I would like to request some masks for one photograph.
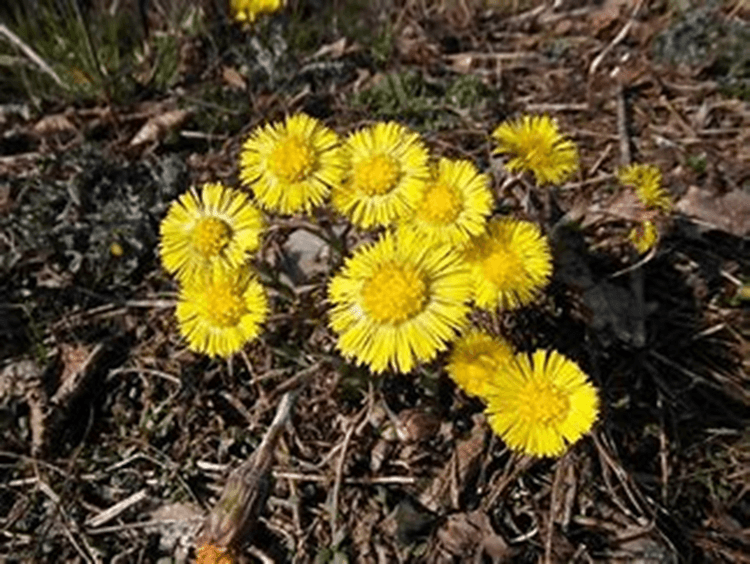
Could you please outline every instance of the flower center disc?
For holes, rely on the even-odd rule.
[[[301,139],[297,136],[293,135],[286,138],[277,143],[270,156],[269,161],[269,167],[276,176],[288,182],[296,182],[304,180],[314,171],[316,164],[316,156],[314,151],[310,144]]]
[[[539,132],[533,131],[520,143],[519,157],[523,159],[528,166],[534,166],[538,167],[547,166],[553,166],[550,157],[554,146],[550,144],[550,139],[545,135]]]
[[[517,254],[511,251],[494,250],[483,260],[482,265],[486,276],[497,288],[506,289],[515,287],[522,278],[525,271],[523,262]]]
[[[396,185],[400,177],[400,168],[397,162],[387,155],[380,154],[363,161],[359,166],[356,172],[355,178],[360,190],[370,196],[382,195],[391,191]]]
[[[518,407],[520,417],[525,421],[550,426],[562,423],[567,416],[570,408],[569,398],[549,382],[542,382],[531,380],[523,387],[518,396],[523,399]]]
[[[365,282],[362,292],[364,306],[375,320],[381,323],[399,323],[414,316],[422,310],[427,299],[427,284],[415,269],[407,266],[392,263],[384,265],[371,277]]]
[[[205,217],[200,220],[194,229],[193,238],[193,243],[195,247],[204,257],[209,258],[217,256],[227,245],[230,242],[232,231],[229,225],[221,219],[214,217]]]
[[[205,300],[207,316],[215,326],[224,328],[238,325],[242,316],[246,313],[247,309],[245,303],[240,294],[240,288],[229,282],[219,281],[212,284],[206,293]]]
[[[438,182],[429,185],[417,214],[424,220],[429,223],[446,225],[454,221],[457,217],[461,209],[461,200],[454,188],[447,184],[442,182]]]

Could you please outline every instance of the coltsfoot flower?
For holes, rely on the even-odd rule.
[[[366,228],[388,225],[414,211],[424,192],[429,176],[428,160],[429,154],[419,135],[394,122],[376,124],[353,133],[347,138],[344,148],[347,165],[347,171],[342,183],[332,188],[332,202],[335,208],[359,227]]]
[[[657,242],[659,238],[659,234],[656,226],[653,221],[646,220],[632,228],[628,236],[629,239],[639,253],[643,254],[650,250]]]
[[[590,430],[598,417],[599,399],[596,388],[589,382],[586,375],[575,362],[554,351],[537,350],[531,355],[516,355],[515,364],[500,377],[493,380],[484,393],[488,422],[495,433],[500,436],[511,449],[531,456],[558,456]]]
[[[506,166],[509,171],[528,171],[534,174],[537,184],[560,184],[569,178],[578,168],[578,152],[575,144],[560,133],[557,122],[545,114],[533,116],[525,115],[514,121],[506,121],[499,125],[491,134],[499,144],[494,153],[508,153],[512,155]]]
[[[256,199],[264,208],[283,214],[290,214],[304,211],[308,213],[315,207],[321,205],[329,194],[331,187],[340,184],[344,171],[343,156],[337,134],[317,120],[304,114],[298,114],[287,118],[285,122],[270,124],[259,128],[244,142],[240,157],[240,180],[253,189]]]
[[[662,187],[662,176],[658,167],[654,165],[636,164],[631,164],[618,170],[617,177],[621,183],[634,189],[636,194],[639,199],[647,208],[654,209],[667,213],[671,211],[672,204],[670,196],[666,189]]]
[[[228,357],[237,352],[249,341],[257,337],[260,333],[262,323],[268,315],[269,307],[264,289],[247,266],[236,269],[217,268],[207,272],[182,286],[176,311],[180,331],[187,341],[190,349],[211,356]]]
[[[492,310],[498,307],[505,309],[514,309],[532,302],[540,291],[548,282],[552,272],[552,259],[549,243],[537,225],[527,221],[506,217],[490,220],[486,233],[472,241],[465,253],[465,258],[471,269],[471,275],[474,286],[474,301],[477,307],[487,310]]]
[[[231,11],[235,20],[242,23],[254,23],[259,16],[263,14],[271,14],[281,9],[285,4],[285,0],[230,0]]]
[[[447,245],[430,246],[423,237],[407,233],[397,236],[387,231],[377,242],[359,247],[345,263],[341,271],[332,278],[328,290],[328,298],[331,304],[330,326],[338,335],[338,348],[346,358],[354,358],[360,364],[367,364],[374,373],[381,373],[389,367],[406,374],[419,362],[430,360],[451,341],[466,324],[471,287],[468,272],[458,252]]]
[[[473,236],[477,236],[483,232],[493,204],[493,198],[489,188],[490,180],[487,174],[480,173],[472,162],[465,160],[453,160],[442,157],[432,169],[431,176],[424,192],[414,211],[406,218],[399,223],[399,228],[417,231],[436,243],[449,243],[453,245],[463,245]]]
[[[264,224],[262,215],[245,193],[228,188],[220,183],[207,183],[199,191],[191,189],[172,203],[160,227],[160,253],[164,268],[185,283],[211,266],[237,267],[244,263],[250,253],[258,249]]]
[[[455,342],[446,367],[448,373],[453,381],[469,395],[482,396],[486,393],[487,386],[497,378],[501,378],[503,373],[513,361],[513,352],[509,344],[501,339],[479,330],[470,330]]]

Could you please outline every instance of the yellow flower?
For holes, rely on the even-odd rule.
[[[599,400],[596,388],[588,382],[586,375],[575,362],[554,351],[537,350],[531,355],[517,355],[514,366],[492,382],[485,394],[487,405],[486,412],[490,426],[505,442],[510,449],[534,456],[558,456],[564,453],[568,444],[574,443],[592,428],[598,414]]]
[[[228,188],[218,182],[203,185],[200,195],[194,188],[172,203],[160,227],[160,252],[163,265],[167,271],[177,276],[181,282],[187,281],[207,268],[217,265],[236,267],[244,263],[248,253],[256,250],[259,246],[264,223],[261,213],[252,204],[248,196],[242,192]]]
[[[360,247],[345,263],[343,269],[331,280],[328,290],[328,299],[331,304],[330,325],[339,336],[338,347],[345,357],[357,359],[358,364],[367,364],[374,373],[381,373],[389,367],[406,374],[417,362],[431,360],[466,325],[471,287],[467,271],[458,252],[447,245],[430,245],[421,237],[406,232],[399,236],[386,232],[377,242]]]
[[[547,115],[535,116],[525,115],[515,121],[507,121],[499,125],[492,134],[499,144],[494,153],[509,153],[513,156],[505,166],[511,171],[529,171],[533,173],[539,185],[547,183],[560,184],[578,169],[578,152],[575,144],[560,133],[557,122]]]
[[[658,242],[659,234],[654,222],[647,220],[635,226],[630,232],[628,237],[640,255],[648,251]]]
[[[506,217],[490,220],[486,233],[472,241],[465,254],[466,259],[471,269],[471,274],[474,285],[474,301],[477,307],[490,311],[498,306],[504,309],[513,309],[530,303],[547,283],[552,273],[552,258],[549,244],[539,227],[530,222]]]
[[[213,544],[207,543],[198,548],[196,556],[196,564],[233,564],[234,562],[231,553],[228,549],[219,547]]]
[[[657,209],[666,213],[671,210],[671,199],[669,193],[662,187],[662,176],[658,167],[654,165],[633,164],[628,166],[620,168],[617,173],[617,177],[622,184],[633,188],[641,202],[648,208]]]
[[[284,6],[284,0],[230,0],[231,10],[236,21],[241,22],[254,23],[258,16],[262,14],[268,14],[276,12]]]
[[[377,124],[353,133],[348,138],[344,147],[348,168],[343,183],[332,188],[332,202],[334,207],[359,227],[366,228],[389,224],[407,215],[415,209],[423,194],[429,175],[428,161],[429,155],[419,135],[394,122]]]
[[[243,345],[260,334],[260,325],[267,316],[269,308],[264,289],[247,266],[239,269],[229,269],[219,268],[208,271],[192,280],[181,288],[176,314],[181,334],[186,338],[190,349],[212,356],[228,357],[241,349]]]
[[[513,361],[513,354],[509,345],[501,339],[478,330],[470,330],[455,343],[446,368],[448,373],[455,383],[468,394],[476,396],[483,396],[488,383],[501,376],[503,372]]]
[[[240,179],[246,186],[251,186],[258,201],[264,208],[284,214],[290,214],[302,211],[309,212],[324,201],[328,195],[331,187],[340,183],[344,170],[343,159],[338,136],[319,121],[304,114],[298,114],[287,118],[284,123],[275,123],[260,127],[244,142],[240,158]]]
[[[472,237],[482,234],[492,207],[493,199],[489,187],[489,176],[479,172],[474,164],[469,161],[441,158],[432,171],[431,177],[423,194],[414,211],[398,225],[400,229],[414,230],[427,236],[431,241],[462,245]]]

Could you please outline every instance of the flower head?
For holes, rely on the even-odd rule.
[[[286,0],[230,0],[232,12],[235,20],[242,23],[247,22],[253,24],[260,14],[270,14],[275,12],[284,6]]]
[[[228,188],[219,183],[204,184],[200,192],[193,189],[179,197],[170,207],[160,227],[160,252],[164,268],[184,282],[210,267],[218,265],[237,267],[244,263],[248,253],[257,250],[264,223],[260,212],[245,193]]]
[[[187,339],[190,349],[212,356],[228,357],[241,349],[245,343],[259,335],[261,324],[267,316],[269,308],[263,287],[252,274],[248,267],[237,269],[228,269],[220,268],[209,271],[187,283],[181,289],[176,314],[181,334]]]
[[[328,290],[328,298],[333,306],[330,313],[330,326],[339,335],[338,348],[347,357],[353,357],[361,364],[367,364],[373,372],[379,373],[390,367],[404,373],[409,372],[417,362],[430,360],[452,340],[456,337],[456,331],[465,327],[471,288],[468,273],[458,253],[448,245],[431,246],[421,237],[408,233],[397,236],[387,231],[377,242],[360,247],[346,262],[342,270],[331,280]]]
[[[234,560],[232,557],[231,553],[228,549],[219,547],[213,544],[207,543],[199,547],[196,554],[196,564],[234,564]]]
[[[513,353],[509,345],[501,339],[478,330],[470,330],[457,341],[455,342],[446,368],[453,381],[469,395],[483,396],[489,383],[500,377],[502,373],[513,361]]]
[[[651,220],[646,220],[632,228],[628,236],[629,239],[639,253],[642,254],[648,251],[655,245],[659,238],[659,234],[655,224]]]
[[[617,173],[617,177],[623,185],[632,187],[640,200],[647,208],[657,209],[665,213],[671,211],[671,199],[668,192],[662,187],[662,176],[658,167],[654,165],[633,164],[628,166],[620,168]]]
[[[572,444],[591,429],[598,415],[599,400],[596,388],[588,382],[586,375],[575,362],[554,351],[537,350],[531,355],[517,355],[514,366],[492,382],[484,394],[487,405],[486,412],[490,426],[512,450],[535,456],[558,456],[564,453],[568,444]]]
[[[473,241],[465,253],[465,257],[471,268],[474,291],[474,301],[479,308],[489,310],[499,307],[506,309],[513,309],[530,303],[547,283],[552,271],[552,258],[549,244],[538,226],[530,222],[506,217],[490,220],[486,233]]]
[[[460,245],[465,243],[472,237],[482,233],[493,204],[493,199],[489,187],[489,177],[479,172],[474,164],[469,161],[441,158],[433,168],[430,179],[414,211],[398,225],[400,229],[415,230],[425,235],[432,241]]]
[[[325,200],[331,187],[340,184],[344,170],[343,160],[338,135],[317,120],[304,114],[298,114],[287,118],[284,123],[275,123],[260,127],[244,142],[240,158],[240,179],[246,185],[252,187],[256,198],[263,207],[284,214],[289,214],[302,211],[309,212]]]
[[[332,189],[332,202],[335,208],[359,227],[366,228],[389,224],[412,212],[421,198],[429,177],[428,152],[418,134],[395,122],[379,123],[351,134],[346,141],[344,148],[348,166],[343,182]]]
[[[513,155],[506,165],[510,171],[531,171],[535,176],[536,182],[541,185],[547,183],[560,184],[578,169],[578,152],[575,144],[560,133],[557,122],[547,115],[535,116],[525,115],[515,121],[507,121],[499,125],[492,134],[498,144],[495,153],[509,153]]]

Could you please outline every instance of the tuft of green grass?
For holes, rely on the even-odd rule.
[[[61,84],[21,57],[17,47],[8,42],[0,42],[0,63],[7,71],[0,79],[0,87],[11,96],[24,96],[38,106],[45,100],[58,99],[61,95],[70,100],[103,100],[118,103],[130,102],[138,91],[144,88],[166,89],[173,85],[178,77],[180,41],[201,31],[201,10],[189,7],[171,15],[165,30],[153,30],[147,38],[145,25],[138,14],[125,10],[110,13],[102,9],[91,9],[83,14],[76,0],[39,0],[34,10],[23,3],[17,4],[9,21],[9,28],[46,63],[50,66],[60,79]]]

